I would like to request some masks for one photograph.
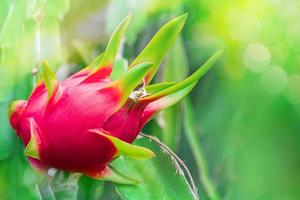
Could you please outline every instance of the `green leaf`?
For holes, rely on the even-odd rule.
[[[164,89],[160,90],[161,88],[166,87],[167,83],[166,85],[160,85],[162,86],[156,88],[158,92],[147,96],[141,97],[139,100],[140,102],[149,103],[145,110],[146,110],[148,114],[144,117],[143,121],[146,121],[155,114],[159,111],[173,105],[183,98],[185,96],[194,88],[201,76],[203,76],[210,68],[216,61],[219,57],[221,55],[222,51],[218,51],[195,72],[187,78],[186,79],[175,84],[174,85],[170,84],[170,86]]]
[[[176,82],[162,82],[160,83],[154,84],[146,86],[145,89],[147,93],[147,94],[151,94],[149,95],[157,93],[176,84]]]
[[[131,68],[142,62],[153,62],[153,66],[151,70],[147,75],[145,79],[145,83],[148,84],[152,79],[158,69],[159,66],[166,53],[173,43],[179,34],[182,29],[187,17],[187,13],[183,15],[178,17],[172,20],[163,26],[155,35],[148,44],[132,63],[130,64],[129,68]]]
[[[100,67],[108,65],[113,63],[118,52],[119,46],[120,48],[121,41],[131,19],[131,14],[124,19],[113,33],[109,41],[106,49],[102,60],[100,64]]]
[[[149,96],[144,96],[146,97],[139,99],[142,101],[150,101],[153,99],[158,99],[160,98],[171,94],[196,84],[199,79],[208,71],[217,60],[220,56],[222,54],[222,50],[221,50],[219,51],[218,51],[209,58],[199,69],[187,78],[184,80],[179,82],[174,85],[167,88],[159,92]]]
[[[145,108],[153,114],[151,115],[153,115],[159,111],[164,109],[168,107],[173,105],[189,94],[196,84],[196,82],[194,82],[189,85],[185,87],[175,91],[160,98],[154,100]]]
[[[163,69],[163,81],[178,81],[182,80],[186,76],[188,68],[188,63],[185,51],[181,37],[180,36],[171,49],[169,54],[167,58],[167,61]],[[163,110],[161,117],[164,123],[161,127],[163,132],[162,133],[162,139],[165,144],[172,149],[175,150],[178,145],[177,144],[180,138],[182,116],[181,109],[181,104],[175,104]]]
[[[199,175],[201,176],[200,180],[206,192],[211,200],[216,200],[220,199],[219,195],[216,190],[214,185],[211,179],[210,180],[209,172],[204,154],[198,138],[197,135],[194,125],[195,123],[193,109],[191,102],[191,101],[188,97],[183,101],[184,121],[184,125],[185,133],[187,138],[194,157],[197,165]]]
[[[110,75],[111,80],[116,80],[126,73],[126,72],[128,69],[128,62],[127,60],[123,58],[119,58],[118,60],[117,58],[114,64],[113,69],[111,76]]]
[[[139,138],[133,143],[136,145],[143,146],[150,149],[156,153],[156,157],[145,161],[128,159],[130,158],[121,157],[113,161],[112,165],[117,169],[121,171],[126,174],[130,174],[130,176],[142,182],[138,184],[130,186],[122,185],[116,185],[117,190],[122,199],[131,200],[141,199],[145,200],[162,199],[172,200],[177,199],[192,200],[194,199],[184,177],[176,170],[169,156],[162,152],[162,150],[155,144],[144,138]]]
[[[153,64],[148,62],[144,63],[142,63],[135,67],[136,68],[131,69],[124,75],[119,79],[114,82],[114,86],[118,87],[122,95],[119,105],[120,106],[124,105],[132,91],[141,83],[146,74],[147,73],[148,73],[151,68]]]
[[[162,141],[169,147],[173,150],[176,150],[178,146],[179,138],[181,130],[181,119],[182,121],[181,112],[181,108],[180,104],[176,104],[174,105],[169,107],[163,110],[162,115],[161,114],[164,124],[163,122],[163,126],[161,126],[162,130]]]
[[[135,159],[149,159],[155,156],[155,154],[150,150],[146,148],[130,144],[121,140],[120,139],[108,134],[103,131],[99,130],[95,129],[97,130],[93,130],[93,132],[100,135],[105,137],[113,143],[117,150],[119,155],[123,155],[130,158]]]
[[[99,181],[83,175],[84,176],[81,176],[78,182],[78,188],[77,199],[84,200],[89,200],[100,199],[100,198],[103,193],[104,187],[104,182]]]
[[[138,184],[139,182],[139,181],[130,177],[129,177],[123,173],[121,173],[113,168],[108,166],[101,172],[101,176],[96,179],[100,180],[109,181],[120,184],[125,185],[131,185]]]

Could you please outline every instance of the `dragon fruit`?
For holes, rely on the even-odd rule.
[[[159,111],[176,103],[191,91],[201,76],[209,69],[219,56],[220,52],[215,53],[203,66],[185,80],[177,82],[168,82],[149,85],[167,51],[181,31],[186,19],[186,15],[182,15],[165,24],[133,62],[125,70],[124,66],[118,67],[115,62],[119,47],[130,20],[130,16],[124,19],[111,36],[105,52],[99,56],[87,67],[63,81],[59,82],[47,62],[42,62],[40,76],[34,89],[28,100],[17,100],[10,105],[9,114],[10,123],[25,146],[25,154],[33,167],[44,173],[50,168],[54,168],[71,172],[78,172],[97,179],[112,181],[123,184],[136,183],[134,180],[109,167],[111,161],[121,155],[127,156],[136,159],[149,159],[155,155],[151,150],[131,144],[135,139],[145,124]]]

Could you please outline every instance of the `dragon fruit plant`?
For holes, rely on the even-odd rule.
[[[145,124],[159,111],[178,102],[192,90],[201,76],[206,73],[216,60],[221,52],[215,53],[200,69],[184,80],[177,82],[167,82],[149,85],[167,51],[178,36],[186,20],[186,15],[182,15],[165,24],[133,62],[125,69],[114,64],[119,47],[130,20],[130,16],[124,19],[111,36],[105,52],[96,58],[90,65],[62,82],[57,81],[55,74],[46,62],[42,62],[40,75],[36,85],[28,100],[18,100],[11,103],[9,110],[10,123],[26,147],[24,152],[33,168],[41,172],[46,172],[50,167],[70,172],[78,172],[97,179],[111,181],[122,184],[133,184],[137,181],[109,167],[109,163],[121,155],[136,159],[149,159],[155,155],[151,150],[131,144],[135,139]]]

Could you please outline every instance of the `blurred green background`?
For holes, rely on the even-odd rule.
[[[179,80],[197,69],[214,52],[219,49],[224,49],[223,56],[213,68],[201,80],[190,96],[185,102],[173,107],[162,113],[145,128],[144,132],[155,135],[167,143],[186,163],[190,169],[199,189],[200,199],[228,199],[251,200],[255,199],[278,200],[295,200],[300,198],[300,50],[300,0],[217,0],[213,1],[195,0],[130,0],[126,1],[118,0],[103,1],[97,0],[86,1],[82,0],[1,0],[0,7],[0,199],[38,199],[35,187],[35,177],[24,156],[21,143],[9,126],[7,116],[7,104],[14,99],[27,98],[33,86],[32,71],[40,60],[46,59],[56,68],[61,79],[81,68],[103,50],[110,35],[119,22],[129,13],[133,14],[122,54],[130,61],[135,57],[159,28],[170,19],[187,12],[188,18],[180,38],[171,50],[155,80]],[[113,199],[114,195],[104,197],[100,195],[96,199]]]

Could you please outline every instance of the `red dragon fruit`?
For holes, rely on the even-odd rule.
[[[127,156],[136,159],[147,159],[154,156],[153,152],[148,149],[131,144],[146,123],[159,111],[177,102],[190,92],[200,78],[211,66],[219,56],[220,51],[213,55],[206,63],[187,79],[179,82],[166,82],[147,86],[156,72],[165,54],[180,32],[186,19],[186,14],[174,19],[163,26],[144,49],[130,65],[127,70],[116,69],[118,73],[112,73],[116,64],[115,60],[122,38],[129,23],[130,17],[125,18],[113,33],[104,53],[96,58],[90,65],[62,82],[57,81],[55,74],[46,62],[42,62],[41,67],[40,77],[29,99],[15,101],[11,104],[9,114],[10,122],[25,146],[25,154],[34,168],[44,171],[50,168],[55,168],[71,172],[78,172],[99,179],[112,181],[125,184],[133,183],[134,181],[109,167],[109,163],[120,155]]]

